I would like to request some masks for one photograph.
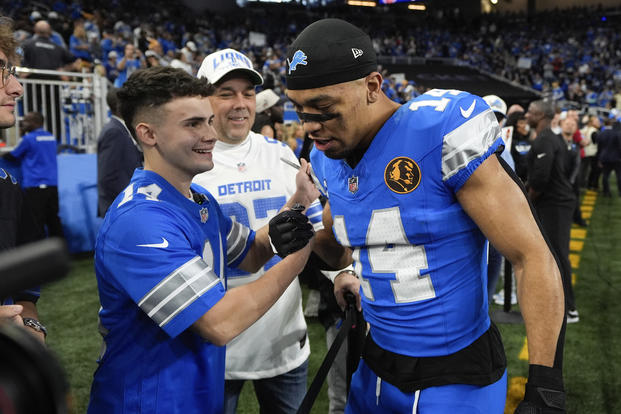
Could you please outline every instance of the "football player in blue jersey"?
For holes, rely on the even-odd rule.
[[[344,290],[359,293],[364,316],[370,327],[360,364],[352,379],[346,413],[504,413],[507,380],[506,361],[499,333],[488,317],[486,282],[487,240],[512,262],[518,284],[519,302],[526,326],[530,364],[526,394],[517,413],[564,412],[564,393],[561,369],[565,306],[559,269],[523,191],[510,168],[498,157],[503,145],[495,115],[482,98],[457,90],[434,89],[401,106],[383,95],[381,77],[371,39],[357,27],[339,19],[324,19],[310,25],[300,33],[287,52],[287,93],[316,148],[311,155],[312,166],[328,197],[326,225],[345,248],[353,252],[354,268],[360,279],[343,272],[335,280],[335,292],[342,306]]]
[[[214,198],[203,188],[190,182],[194,176],[213,167],[212,152],[216,138],[213,126],[214,115],[207,97],[214,90],[206,80],[196,79],[182,70],[166,67],[155,67],[134,72],[118,92],[121,112],[128,127],[143,149],[145,167],[136,169],[129,185],[116,199],[108,210],[97,239],[95,259],[95,267],[101,306],[99,316],[104,345],[92,386],[88,413],[221,413],[223,409],[225,352],[224,345],[257,320],[279,298],[306,263],[313,233],[311,224],[292,202],[308,206],[319,194],[306,174],[307,163],[302,165],[304,172],[296,176],[297,190],[285,206],[293,208],[277,215],[265,226],[255,232],[224,215]],[[225,292],[224,269],[229,266],[255,272],[273,255],[271,244],[285,258],[252,283]]]

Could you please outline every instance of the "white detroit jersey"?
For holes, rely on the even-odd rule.
[[[214,168],[195,177],[194,182],[204,186],[217,200],[223,212],[235,220],[256,230],[269,223],[295,191],[295,177],[297,170],[282,161],[280,157],[299,163],[289,147],[280,141],[250,132],[245,141],[237,146],[217,141],[213,154]],[[253,379],[268,378],[285,373],[301,365],[309,356],[310,348],[306,333],[306,324],[303,315],[301,289],[297,278],[266,314],[226,346],[226,379]],[[257,279],[281,259],[275,255],[260,271],[252,274],[233,269],[226,269],[227,290],[245,284]],[[322,209],[319,201],[315,201],[308,210],[307,215],[317,230],[322,227],[321,220]]]

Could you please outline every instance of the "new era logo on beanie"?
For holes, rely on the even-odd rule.
[[[377,58],[371,40],[367,34],[355,26],[343,20],[337,19],[324,19],[311,24],[302,31],[288,49],[286,78],[287,88],[292,90],[309,89],[360,79],[372,72],[377,70]]]
[[[234,71],[239,71],[245,73],[254,85],[260,85],[264,82],[262,76],[253,68],[252,61],[245,55],[233,49],[225,49],[206,56],[201,65],[198,72],[197,77],[206,77],[211,84],[215,84],[219,81],[226,75]]]

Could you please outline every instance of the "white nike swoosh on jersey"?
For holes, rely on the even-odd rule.
[[[538,155],[537,153],[537,158],[539,159],[544,157],[546,154],[547,153],[539,153]]]
[[[470,106],[467,110],[464,110],[460,105],[460,110],[463,117],[465,118],[469,118],[473,111],[475,106],[476,100],[473,100],[472,104]]]
[[[167,248],[169,244],[169,242],[163,237],[162,236],[162,241],[161,243],[151,244],[146,244],[136,245],[139,247],[148,247],[163,248]]]

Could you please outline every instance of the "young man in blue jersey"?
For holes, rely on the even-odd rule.
[[[214,90],[206,80],[196,79],[182,70],[166,67],[156,67],[133,72],[118,94],[121,111],[126,124],[143,149],[145,166],[136,170],[129,185],[110,206],[99,233],[96,246],[95,267],[101,306],[99,316],[104,345],[92,386],[88,413],[221,413],[223,409],[225,349],[224,345],[257,320],[280,296],[304,266],[310,252],[310,242],[313,232],[308,219],[295,208],[278,214],[268,225],[255,232],[224,215],[213,197],[203,188],[190,182],[195,175],[213,168],[212,152],[216,138],[213,126],[214,115],[207,98]],[[273,256],[272,247],[286,257],[257,280],[247,285],[224,291],[224,273],[227,266],[254,272]],[[284,207],[290,207],[297,203],[307,206],[319,195],[305,172],[296,177],[297,191]]]
[[[335,292],[342,306],[344,290],[360,294],[364,316],[370,327],[360,365],[352,380],[346,413],[392,412],[398,413],[503,413],[506,393],[506,361],[499,333],[489,319],[486,286],[487,239],[513,264],[518,285],[518,295],[527,330],[530,366],[525,398],[516,411],[520,413],[564,412],[564,395],[561,366],[564,325],[564,297],[558,267],[524,195],[509,167],[496,155],[502,148],[499,126],[491,109],[480,97],[456,90],[432,90],[402,106],[390,100],[381,91],[382,80],[372,43],[364,32],[343,20],[325,19],[314,23],[302,31],[287,51],[287,93],[316,148],[310,157],[315,173],[326,189],[332,230],[338,241],[353,251],[354,267],[360,279],[344,273],[335,278]]]

